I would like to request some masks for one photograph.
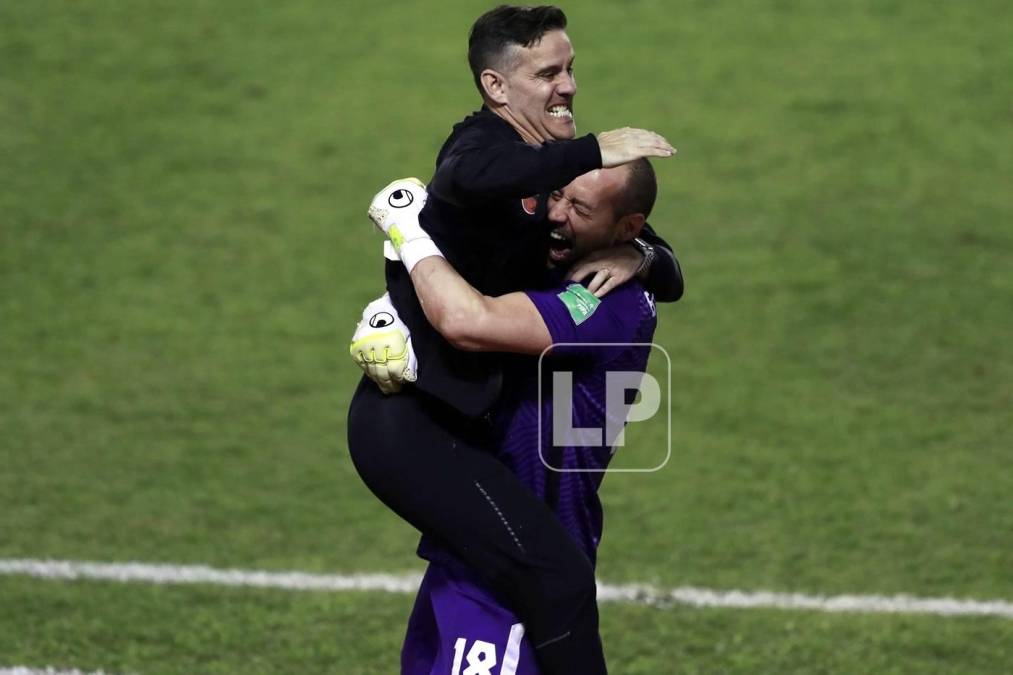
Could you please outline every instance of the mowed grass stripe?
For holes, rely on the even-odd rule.
[[[215,568],[197,565],[154,564],[137,562],[117,563],[24,559],[0,559],[0,574],[48,579],[113,581],[123,583],[135,582],[168,585],[202,584],[307,591],[370,591],[394,593],[414,593],[422,577],[417,573],[385,574],[323,574],[293,571],[283,572]],[[599,601],[661,606],[680,604],[696,607],[751,608],[867,613],[922,614],[942,616],[990,616],[1013,619],[1013,603],[1005,600],[982,600],[918,597],[907,595],[886,596],[849,594],[829,596],[765,591],[719,590],[693,587],[661,588],[648,584],[615,585],[599,582]]]

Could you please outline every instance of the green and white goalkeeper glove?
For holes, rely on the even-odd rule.
[[[400,318],[386,293],[367,305],[358,324],[349,349],[351,356],[368,377],[375,382],[383,393],[390,394],[399,392],[405,382],[414,382],[417,378],[418,363],[412,346],[410,332]]]
[[[374,197],[368,210],[369,217],[390,241],[409,273],[421,259],[432,256],[443,256],[439,249],[419,223],[419,215],[427,199],[427,192],[424,184],[416,178],[406,178],[393,181]]]

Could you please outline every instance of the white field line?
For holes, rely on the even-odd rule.
[[[121,582],[139,582],[166,585],[200,584],[308,591],[382,591],[394,593],[414,593],[421,582],[421,574],[364,574],[340,575],[297,572],[279,572],[221,569],[204,566],[137,563],[109,563],[21,559],[0,559],[0,575],[17,575],[48,579],[82,579]]]
[[[417,591],[421,578],[419,573],[393,574],[329,574],[219,569],[203,566],[137,563],[109,563],[23,559],[0,559],[0,575],[28,576],[33,578],[75,580],[79,579],[176,585],[199,584],[309,591],[376,591],[407,594]],[[909,596],[846,595],[828,596],[762,591],[718,590],[689,587],[665,588],[644,584],[615,585],[598,582],[599,601],[661,606],[677,604],[699,607],[740,608],[767,608],[829,612],[921,614],[944,616],[991,616],[1013,619],[1013,602],[1002,600],[977,600],[946,598],[928,598]]]
[[[103,670],[86,672],[75,669],[57,669],[52,667],[38,668],[33,668],[22,666],[16,666],[12,667],[0,667],[0,675],[106,675]]]

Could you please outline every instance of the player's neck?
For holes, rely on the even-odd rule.
[[[509,123],[521,137],[525,142],[535,145],[540,145],[546,142],[547,139],[542,138],[535,130],[528,125],[522,123],[520,119],[511,112],[507,106],[503,105],[498,105],[487,102],[487,106],[489,110]]]

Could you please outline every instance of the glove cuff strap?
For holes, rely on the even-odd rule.
[[[428,238],[420,238],[403,243],[399,250],[400,257],[403,263],[410,274],[414,268],[422,259],[433,256],[444,257],[442,253],[433,241]]]

